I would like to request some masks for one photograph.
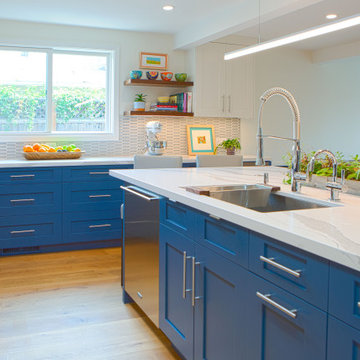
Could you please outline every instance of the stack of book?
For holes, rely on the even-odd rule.
[[[177,110],[178,112],[191,113],[192,111],[192,92],[184,92],[186,93],[181,93],[175,94],[170,96],[170,103],[177,106]]]
[[[159,103],[151,105],[150,110],[151,111],[176,111],[178,110],[178,106],[176,104],[168,103]]]

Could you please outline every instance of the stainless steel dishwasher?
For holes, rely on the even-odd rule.
[[[154,323],[157,326],[159,326],[159,215],[160,197],[152,193],[135,186],[120,186],[124,191],[124,198],[123,217],[124,221],[123,244],[123,260],[122,264],[123,278],[123,287],[127,295],[131,297]]]

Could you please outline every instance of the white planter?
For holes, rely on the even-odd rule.
[[[360,181],[350,180],[345,180],[345,183],[343,187],[342,192],[347,193],[354,195],[360,196]],[[326,184],[329,179],[330,182],[330,178],[325,177],[323,176],[319,176],[313,175],[310,183],[305,183],[306,185],[304,186],[309,186],[322,189],[327,189]],[[339,178],[336,180],[340,182],[340,179]]]
[[[133,107],[134,107],[134,111],[145,111],[145,102],[134,102]]]

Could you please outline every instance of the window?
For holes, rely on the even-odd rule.
[[[105,52],[67,51],[51,49],[42,50],[19,48],[0,48],[0,135],[17,134],[32,134],[39,133],[44,135],[84,133],[111,133],[113,129],[113,113],[111,106],[113,97],[111,89],[113,76],[111,72],[112,55],[111,51]]]

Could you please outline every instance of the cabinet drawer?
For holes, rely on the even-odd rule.
[[[25,184],[45,182],[62,182],[62,168],[14,168],[10,169],[8,168],[0,171],[0,184]]]
[[[47,215],[36,215],[12,216],[0,218],[0,248],[9,248],[57,244],[61,243],[61,234],[62,230],[61,226],[62,220],[62,216],[60,212],[55,214]]]
[[[87,166],[67,167],[63,169],[63,176],[64,182],[81,181],[99,181],[110,180],[117,181],[115,178],[109,175],[109,169],[127,169],[132,168],[132,165],[113,165],[99,166],[93,166],[89,167]]]
[[[35,183],[30,185],[18,184],[4,185],[0,185],[0,216],[18,215],[27,214],[41,214],[62,211],[61,187],[61,183],[41,184],[37,184]]]
[[[348,360],[358,360],[360,356],[360,331],[336,319],[329,315],[328,324],[328,360],[337,360],[341,359]]]
[[[160,203],[160,222],[168,227],[177,231],[190,238],[195,238],[196,222],[196,217],[198,216],[196,212],[186,206],[176,202],[171,201],[167,199],[163,199]]]
[[[240,227],[238,227],[221,219],[218,220],[209,216],[198,215],[199,229],[199,235],[195,240],[200,243],[232,261],[247,267],[248,265],[248,251],[249,231]]]
[[[123,198],[123,193],[120,187],[121,182],[113,181],[99,181],[95,182],[84,182],[64,183],[64,212],[79,211],[85,211],[115,209],[119,211]]]
[[[67,243],[93,241],[117,239],[122,239],[122,221],[120,217],[120,209],[114,210],[98,211],[82,213],[65,213],[63,225],[64,227],[64,242]]]
[[[334,316],[360,330],[360,273],[332,263],[330,267],[329,296],[329,313]]]
[[[248,349],[248,355],[247,359],[256,360],[266,359],[273,360],[287,360],[291,359],[298,360],[326,360],[326,345],[327,317],[326,313],[284,290],[276,286],[270,282],[250,273],[248,280],[248,285],[243,293],[246,305],[246,329]]]
[[[303,299],[324,310],[327,310],[328,290],[329,266],[327,261],[315,257],[302,251],[289,246],[284,245],[265,236],[250,232],[249,249],[249,266],[250,270]]]

